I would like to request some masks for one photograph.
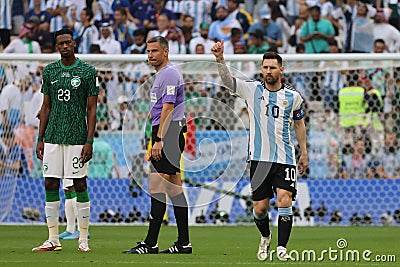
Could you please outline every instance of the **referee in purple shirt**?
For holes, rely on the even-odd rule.
[[[137,246],[123,252],[133,254],[155,254],[159,253],[178,254],[192,254],[192,247],[189,241],[188,220],[188,207],[186,199],[182,189],[182,183],[180,175],[180,158],[184,148],[185,142],[183,134],[184,108],[184,92],[183,79],[179,71],[169,62],[168,55],[169,53],[168,42],[163,36],[156,36],[147,41],[147,49],[149,62],[157,71],[153,85],[150,92],[151,103],[152,133],[153,146],[151,150],[151,155],[152,169],[148,189],[151,196],[151,202],[150,221],[147,235],[144,241],[138,242]],[[157,241],[159,232],[166,209],[166,194],[170,197],[174,210],[178,231],[178,239],[172,246],[159,252]]]

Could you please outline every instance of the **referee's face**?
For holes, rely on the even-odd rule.
[[[148,56],[148,60],[151,65],[157,70],[158,70],[168,63],[168,48],[163,49],[160,44],[159,42],[154,42],[152,43],[148,43],[147,48]]]
[[[278,61],[275,59],[264,59],[262,63],[262,74],[266,84],[273,85],[277,84],[281,81],[281,77],[283,73],[284,69],[283,67],[279,65]]]

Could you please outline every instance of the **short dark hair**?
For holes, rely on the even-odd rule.
[[[91,44],[90,47],[90,53],[100,53],[101,51],[100,46],[97,44]]]
[[[91,8],[84,8],[83,11],[84,9],[86,13],[86,17],[87,16],[89,17],[89,21],[92,20],[93,16],[94,18],[94,14]]]
[[[147,42],[147,44],[151,43],[155,43],[158,42],[163,49],[169,48],[169,45],[167,39],[162,36],[157,36],[150,38]]]
[[[118,11],[122,14],[120,15],[127,16],[127,13],[125,8],[121,6],[121,7],[118,8],[114,11]]]
[[[133,33],[134,36],[146,36],[147,34],[146,30],[143,28],[139,29],[136,29]]]
[[[266,59],[275,59],[277,60],[279,65],[282,66],[282,64],[283,66],[282,61],[283,63],[282,58],[278,53],[274,52],[268,52],[263,55],[263,62]]]
[[[316,6],[312,6],[308,8],[308,9],[309,12],[314,11],[318,11],[316,12],[321,13],[321,8],[320,7],[315,5]]]
[[[72,30],[68,28],[64,28],[60,30],[59,29],[56,33],[55,31],[54,38],[56,41],[57,39],[57,37],[61,35],[67,34],[71,36],[72,40],[74,38],[74,34]]]
[[[374,45],[377,43],[381,43],[385,44],[385,41],[384,40],[379,38],[379,39],[374,40]]]

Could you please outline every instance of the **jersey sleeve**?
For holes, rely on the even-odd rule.
[[[253,81],[244,81],[240,79],[233,77],[234,83],[233,90],[231,90],[231,92],[240,97],[246,100],[254,96],[254,91]]]
[[[162,103],[175,103],[176,101],[178,90],[181,84],[180,83],[181,79],[180,78],[180,74],[175,71],[169,71],[169,73],[162,78],[165,79],[161,82],[162,92]]]
[[[293,119],[296,120],[300,120],[304,118],[304,112],[302,106],[303,100],[300,94],[296,93],[295,96],[293,106]]]
[[[97,72],[95,68],[94,67],[89,70],[89,75],[88,73],[87,79],[88,97],[91,96],[95,96],[99,94],[99,82]]]
[[[51,83],[48,73],[48,69],[45,68],[45,69],[42,74],[42,83],[41,92],[44,94],[49,95],[50,93],[50,81]]]

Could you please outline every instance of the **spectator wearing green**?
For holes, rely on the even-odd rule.
[[[114,154],[112,149],[110,145],[99,137],[97,130],[94,134],[93,151],[93,157],[89,165],[89,172],[88,177],[93,178],[112,178],[112,172],[114,164]]]
[[[257,29],[255,32],[250,33],[251,43],[247,53],[250,54],[263,54],[267,52],[270,48],[270,45],[264,39],[262,31]]]

